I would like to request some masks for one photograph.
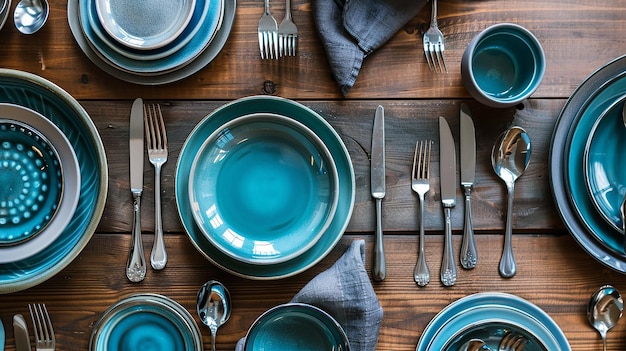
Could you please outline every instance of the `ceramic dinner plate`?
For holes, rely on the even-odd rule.
[[[626,128],[623,121],[622,112],[626,100],[626,96],[621,96],[613,102],[602,112],[593,125],[586,141],[584,152],[584,175],[592,202],[600,215],[617,231],[622,232],[621,204],[626,194],[626,161]]]
[[[562,330],[546,312],[528,301],[514,295],[496,292],[487,292],[469,295],[458,300],[445,307],[429,322],[421,335],[415,351],[437,351],[446,350],[446,345],[455,344],[458,332],[471,325],[479,323],[492,323],[494,318],[511,325],[526,329],[528,333],[542,342],[547,350],[554,351],[571,351],[571,348]],[[541,350],[542,346],[535,344],[533,350]]]
[[[115,40],[128,47],[141,50],[148,50],[162,47],[174,41],[183,31],[192,18],[196,0],[148,0],[138,1],[116,0],[90,0],[95,2],[98,18],[107,33]]]
[[[16,262],[36,254],[54,242],[63,232],[69,223],[78,204],[81,184],[78,160],[70,142],[57,126],[42,115],[30,109],[17,105],[0,103],[0,135],[5,135],[0,141],[0,169],[4,169],[1,179],[3,186],[0,190],[1,198],[7,200],[0,203],[0,242],[4,244],[0,248],[0,263]],[[24,134],[13,141],[6,134],[6,130],[12,123],[7,124],[2,121],[13,121],[22,125],[17,129],[34,130],[41,134],[39,145],[25,144]],[[38,159],[37,155],[43,155],[49,153],[53,162]],[[41,152],[31,152],[37,146]],[[9,233],[15,233],[14,237],[5,237]],[[20,157],[30,155],[34,157]]]
[[[190,133],[181,150],[178,160],[175,181],[176,200],[181,221],[186,232],[193,244],[209,261],[232,274],[251,279],[279,279],[297,274],[311,267],[324,258],[333,248],[340,239],[350,220],[355,200],[355,185],[354,172],[350,158],[346,148],[336,131],[318,114],[301,104],[284,98],[265,96],[253,96],[233,101],[217,109],[202,119]],[[318,242],[305,252],[290,260],[276,264],[260,265],[251,264],[235,260],[212,245],[195,223],[189,201],[189,183],[191,166],[197,152],[207,137],[224,124],[236,118],[254,113],[271,113],[290,117],[311,129],[325,144],[334,158],[337,170],[339,183],[338,188],[339,192],[336,212],[331,223]]]
[[[162,295],[154,294],[137,294],[124,299],[107,309],[93,327],[90,339],[89,351],[157,350],[178,351],[203,351],[202,339],[198,326],[193,318],[187,310],[175,301]]]
[[[46,79],[30,73],[7,69],[0,69],[0,103],[9,103],[26,107],[43,115],[60,129],[73,146],[80,168],[81,185],[78,205],[70,221],[59,238],[35,255],[13,262],[0,264],[0,293],[11,293],[29,288],[45,281],[59,272],[75,259],[92,237],[103,213],[108,186],[108,170],[105,151],[98,132],[90,117],[78,102],[66,92]]]
[[[338,179],[334,159],[321,139],[307,127],[289,117],[263,113],[242,116],[227,122],[208,137],[197,152],[190,171],[189,192],[190,205],[197,225],[213,245],[234,259],[253,264],[270,264],[288,261],[303,253],[317,243],[332,221],[336,208],[338,197],[337,185]]]

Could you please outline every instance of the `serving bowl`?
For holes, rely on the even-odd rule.
[[[189,182],[189,199],[195,221],[206,237],[214,246],[236,260],[252,264],[276,264],[295,258],[315,245],[328,228],[334,217],[338,200],[338,177],[334,159],[323,141],[310,129],[303,124],[289,117],[271,113],[256,113],[238,117],[226,123],[209,135],[198,151],[191,166]]]

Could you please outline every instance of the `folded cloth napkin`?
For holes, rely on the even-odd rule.
[[[377,344],[380,326],[383,315],[383,311],[369,279],[364,263],[365,255],[365,240],[354,240],[348,249],[336,263],[328,269],[318,275],[303,287],[294,297],[291,302],[307,303],[315,306],[325,311],[335,318],[345,331],[349,340],[351,351],[374,351]],[[236,351],[242,351],[245,343],[244,337],[236,345]]]
[[[342,94],[346,95],[355,83],[362,64],[365,57],[388,41],[393,36],[405,25],[416,16],[428,0],[313,0],[313,7],[314,20],[325,50],[334,78],[339,84]]]

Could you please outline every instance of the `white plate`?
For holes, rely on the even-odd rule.
[[[195,8],[195,0],[143,0],[139,1],[117,0],[95,0],[99,20],[106,31],[113,39],[124,45],[134,49],[147,50],[163,47],[176,39],[186,27],[191,19]]]
[[[37,112],[22,106],[10,104],[0,104],[0,117],[14,120],[29,125],[47,138],[57,151],[63,172],[63,198],[55,216],[43,230],[31,239],[15,245],[7,246],[0,246],[0,263],[6,263],[15,262],[37,254],[55,241],[65,229],[72,218],[78,204],[81,184],[80,170],[76,155],[72,146],[64,134],[49,120]]]

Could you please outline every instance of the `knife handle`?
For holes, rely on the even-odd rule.
[[[134,191],[133,194],[134,223],[131,240],[132,241],[127,263],[126,272],[127,279],[132,282],[140,282],[145,278],[146,272],[146,263],[143,246],[141,231],[141,218],[140,214],[141,202],[141,191]]]
[[[385,256],[383,239],[382,220],[382,198],[376,198],[376,237],[374,249],[374,261],[372,273],[374,280],[379,281],[383,281],[386,276],[386,263]]]
[[[460,256],[460,262],[462,267],[466,269],[474,269],[477,263],[477,251],[475,243],[473,229],[471,213],[471,202],[470,200],[471,186],[464,186],[465,198],[465,206],[464,229],[463,237]]]
[[[444,286],[451,286],[455,284],[457,277],[456,269],[453,252],[452,243],[451,211],[449,207],[444,207],[445,219],[445,228],[444,251],[441,270],[440,275],[440,280]]]

